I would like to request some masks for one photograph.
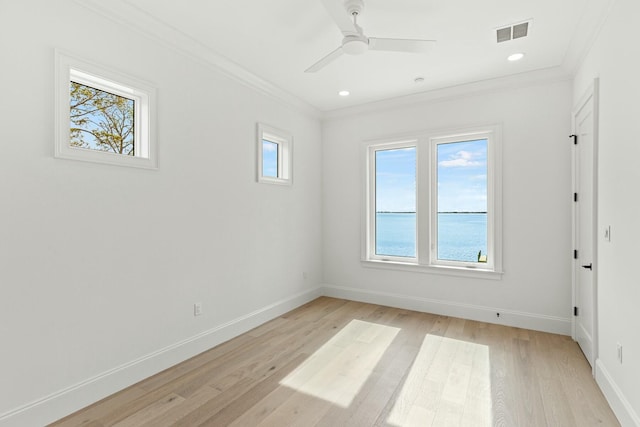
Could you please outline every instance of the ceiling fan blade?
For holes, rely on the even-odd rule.
[[[411,52],[409,53],[425,53],[437,41],[433,40],[405,39],[379,38],[369,37],[369,49],[373,50],[382,51]]]
[[[351,18],[344,5],[344,0],[322,0],[325,8],[343,34],[343,35],[358,34],[358,30]]]
[[[312,73],[317,71],[323,68],[330,63],[339,57],[343,54],[342,45],[335,50],[330,53],[317,62],[307,69],[306,68],[305,73]]]

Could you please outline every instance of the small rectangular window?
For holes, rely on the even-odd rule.
[[[157,168],[155,139],[152,126],[155,109],[155,89],[149,85],[138,80],[104,68],[57,52],[56,121],[57,128],[55,150],[55,157],[145,168]]]
[[[257,142],[257,180],[261,183],[270,183],[275,184],[290,185],[292,181],[292,137],[288,133],[263,124],[258,124],[257,131],[258,135]]]

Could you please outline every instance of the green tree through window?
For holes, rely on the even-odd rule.
[[[134,100],[71,81],[70,86],[70,145],[74,147],[109,152],[131,156],[135,156],[134,119]]]

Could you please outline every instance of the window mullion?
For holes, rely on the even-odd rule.
[[[376,228],[377,224],[376,211],[376,160],[375,149],[369,149],[369,163],[370,167],[369,172],[369,181],[370,185],[369,200],[369,209],[368,213],[369,219],[369,234],[368,243],[369,241],[368,251],[369,257],[374,257],[376,253]]]
[[[417,251],[418,263],[422,265],[428,265],[430,262],[430,255],[431,251],[430,246],[431,230],[429,210],[430,210],[431,179],[429,173],[430,169],[429,164],[431,156],[427,139],[423,138],[417,142],[416,181],[416,211],[417,233]]]

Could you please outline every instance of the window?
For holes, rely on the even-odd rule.
[[[157,168],[156,149],[151,125],[155,99],[155,89],[130,77],[118,74],[95,65],[62,54],[57,52],[57,80],[56,93],[57,125],[55,152],[55,157],[145,168]]]
[[[409,143],[397,143],[395,144],[377,146],[372,152],[375,169],[375,175],[372,184],[372,189],[374,202],[372,216],[372,233],[375,237],[375,249],[373,257],[379,259],[416,259],[416,145]]]
[[[257,144],[257,178],[258,182],[275,184],[290,185],[292,181],[292,138],[288,133],[263,124],[258,124],[257,135],[258,133]]]
[[[501,202],[500,179],[501,175],[500,126],[489,126],[484,128],[445,133],[424,133],[411,140],[365,142],[366,180],[366,199],[363,241],[363,260],[376,266],[419,268],[427,271],[469,275],[490,275],[501,272]]]

